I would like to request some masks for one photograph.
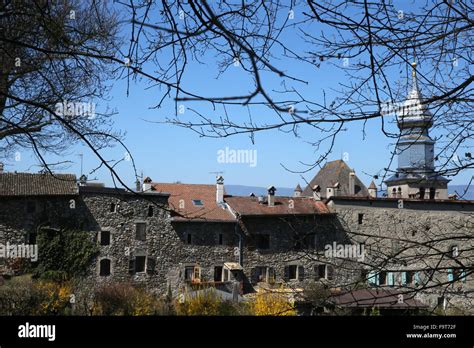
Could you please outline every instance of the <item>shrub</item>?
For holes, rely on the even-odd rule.
[[[259,316],[292,316],[296,315],[296,311],[293,304],[289,300],[288,296],[286,294],[278,292],[262,292],[257,293],[255,298],[252,304],[253,314]]]
[[[169,314],[166,304],[158,299],[152,294],[141,288],[136,288],[129,284],[123,283],[118,283],[116,284],[107,285],[97,290],[94,295],[94,299],[93,314],[110,316],[115,315],[128,315],[137,316],[150,315]]]

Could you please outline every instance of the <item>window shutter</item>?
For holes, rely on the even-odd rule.
[[[377,273],[375,276],[375,285],[379,286],[380,284],[380,273]]]
[[[389,272],[388,275],[388,286],[394,286],[394,274],[393,272]]]
[[[268,283],[274,283],[275,281],[275,273],[274,268],[270,267],[268,269],[268,276],[267,274],[268,278]]]
[[[407,283],[407,276],[406,272],[402,272],[401,275],[401,283],[402,285],[406,285]]]
[[[285,266],[284,271],[284,279],[285,281],[289,281],[289,266]]]
[[[304,267],[302,266],[298,266],[298,280],[301,281],[304,279]]]
[[[420,272],[415,272],[414,277],[415,286],[417,286],[421,284],[421,281]]]
[[[370,271],[369,273],[369,277],[367,279],[369,283],[369,284],[373,284],[373,285],[377,284],[377,273],[373,272],[375,271]]]
[[[147,274],[155,274],[156,260],[155,258],[147,257],[147,263],[146,270]]]
[[[134,274],[135,272],[135,258],[130,258],[129,261],[129,274]]]
[[[461,272],[461,279],[463,283],[466,283],[466,274],[465,269],[462,269]]]
[[[448,281],[451,282],[454,280],[453,271],[453,269],[448,269]]]
[[[256,267],[255,267],[251,269],[251,283],[254,284],[258,283],[259,279],[259,269]]]

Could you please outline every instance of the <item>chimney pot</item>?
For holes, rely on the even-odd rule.
[[[273,186],[271,186],[267,188],[268,196],[268,206],[273,207],[275,204],[275,197],[276,188]]]

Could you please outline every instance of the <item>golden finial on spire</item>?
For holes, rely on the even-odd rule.
[[[411,62],[412,70],[412,77],[415,78],[416,76],[416,68],[417,64],[418,63],[414,62],[412,64]]]

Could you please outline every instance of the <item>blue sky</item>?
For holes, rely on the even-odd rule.
[[[110,81],[112,87],[109,102],[97,101],[99,109],[108,106],[117,110],[118,114],[114,118],[115,129],[126,131],[125,141],[135,160],[138,171],[158,182],[212,183],[216,180],[214,172],[222,170],[227,184],[262,186],[294,187],[297,183],[304,184],[301,174],[309,181],[316,173],[317,169],[304,173],[292,173],[284,169],[282,165],[294,171],[303,171],[307,169],[301,162],[310,163],[318,158],[327,147],[318,150],[307,143],[321,136],[314,128],[301,130],[300,138],[275,130],[256,134],[254,145],[246,134],[220,139],[202,138],[190,130],[167,124],[158,123],[175,114],[173,100],[167,100],[161,109],[152,109],[162,95],[158,88],[150,88],[146,80],[131,83],[130,95],[126,95],[126,80]],[[328,160],[334,160],[344,158],[366,185],[370,183],[372,174],[380,174],[389,161],[393,140],[385,137],[380,130],[380,120],[371,120],[365,126],[365,139],[362,130],[363,122],[347,124],[346,131],[340,133]],[[231,68],[218,79],[215,64],[215,58],[211,53],[202,58],[206,65],[191,63],[184,81],[186,89],[206,95],[230,95],[249,91],[253,86],[247,75],[243,74],[240,67]],[[330,88],[337,88],[339,83],[347,82],[343,73],[325,62],[317,69],[281,61],[279,67],[309,81],[307,86],[297,85],[306,96],[318,101],[322,101],[324,89],[328,100],[335,97]],[[112,185],[110,175],[104,168],[89,174],[100,162],[86,147],[74,146],[62,157],[75,163],[60,171],[80,174],[80,159],[78,155],[82,152],[84,172],[89,178]],[[218,164],[218,150],[228,149],[257,150],[257,162],[255,168],[247,164]],[[6,163],[9,171],[38,171],[37,162],[30,152],[22,152],[21,162],[13,160]],[[133,187],[134,175],[131,163],[124,161],[116,167],[125,182]],[[107,159],[119,159],[125,157],[125,149],[117,147],[101,151]],[[466,184],[474,172],[466,171],[451,179],[453,184]],[[253,117],[272,119],[268,110],[263,108],[252,111]],[[240,107],[231,109],[233,117],[247,117],[247,108]],[[264,82],[269,89],[280,89],[279,81],[269,77]],[[204,112],[213,112],[208,105],[195,105],[185,104],[186,107],[197,107]],[[393,74],[389,77],[393,83],[399,81],[406,83],[406,77]],[[192,112],[185,108],[184,117],[192,117]],[[392,131],[397,130],[393,124],[389,126]],[[291,39],[295,33],[287,33]],[[48,157],[52,162],[58,158]],[[294,44],[302,44],[295,39]]]

